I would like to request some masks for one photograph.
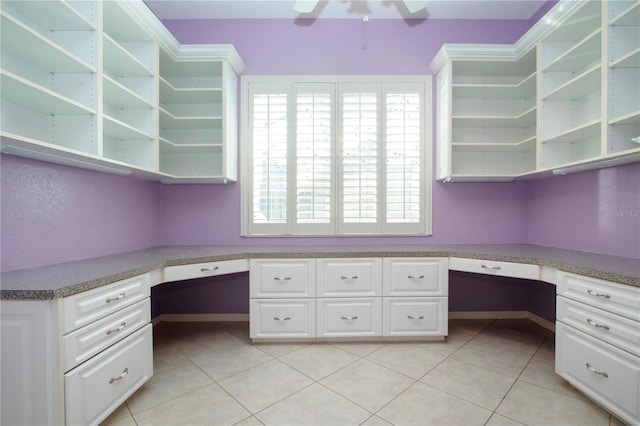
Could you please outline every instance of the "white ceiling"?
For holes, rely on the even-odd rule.
[[[411,15],[402,0],[321,0],[311,14],[299,15],[294,8],[295,0],[144,0],[159,19],[249,19],[272,18],[288,19],[305,18],[362,19],[365,13],[372,19],[489,19],[528,19],[545,4],[546,0],[430,0],[426,8]]]

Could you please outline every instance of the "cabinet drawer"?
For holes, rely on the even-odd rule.
[[[236,259],[232,260],[222,261],[184,265],[166,267],[163,271],[163,282],[177,281],[205,277],[229,274],[240,272],[245,272],[249,270],[247,259]]]
[[[386,296],[446,296],[448,293],[448,258],[384,258],[383,263],[384,276],[383,285],[383,294]]]
[[[68,373],[64,375],[65,389],[66,423],[72,425],[80,425],[97,424],[105,418],[150,378],[153,373],[152,340],[152,327],[150,324],[139,330]]]
[[[611,344],[634,354],[640,357],[640,323],[593,307],[588,305],[559,296],[557,299],[557,319],[584,332],[601,339]]]
[[[610,282],[594,278],[587,277],[560,271],[557,289],[557,294],[614,313],[618,314],[636,321],[640,321],[640,288]]]
[[[315,304],[313,299],[286,299],[282,300],[250,300],[250,338],[311,338],[315,337]]]
[[[410,298],[383,298],[383,334],[386,336],[446,336],[448,333],[448,297]]]
[[[640,358],[612,346],[561,323],[556,324],[556,372],[590,397],[600,403],[618,417],[630,424],[637,424],[640,420]]]
[[[63,316],[64,326],[63,335],[92,322],[148,297],[150,293],[150,274],[143,274],[91,290],[67,297],[63,299]]]
[[[103,350],[150,322],[150,299],[147,298],[135,304],[114,313],[102,319],[68,334],[63,337],[64,347],[64,371],[68,371]]]
[[[288,259],[266,260],[252,259],[250,262],[250,297],[271,298],[295,297],[299,298],[310,297],[315,297],[315,259]]]
[[[370,336],[380,336],[382,331],[381,302],[380,298],[364,298],[362,299],[326,299],[317,301],[317,312],[318,318],[317,331],[318,337],[347,337]]]
[[[452,257],[449,261],[449,269],[459,271],[485,274],[528,279],[540,280],[540,269],[538,265],[525,264],[499,261],[474,259],[460,258]]]
[[[382,288],[382,258],[377,258],[353,259],[347,258],[345,259],[319,259],[317,265],[318,271],[317,278],[317,291],[318,297],[347,297],[380,296]]]

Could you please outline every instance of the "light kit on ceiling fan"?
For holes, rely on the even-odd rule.
[[[312,12],[321,1],[322,0],[297,0],[294,6],[294,8],[298,13],[303,14],[308,14]],[[402,1],[406,6],[408,11],[412,14],[417,12],[425,8],[429,0],[395,0],[398,1]],[[368,19],[368,15],[365,15],[366,19],[364,19],[365,23]],[[362,0],[350,0],[353,1],[364,1]]]

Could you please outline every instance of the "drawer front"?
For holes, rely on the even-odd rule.
[[[313,299],[286,299],[282,300],[250,300],[250,338],[311,338],[315,337],[315,303]]]
[[[461,258],[452,257],[449,261],[449,269],[459,271],[477,273],[500,276],[539,280],[540,278],[540,269],[538,265],[533,265],[527,264],[506,262],[489,260],[485,260]]]
[[[556,330],[556,372],[576,387],[611,411],[615,415],[630,424],[638,424],[640,420],[640,358],[606,344],[590,336],[561,323],[557,323]]]
[[[152,338],[152,326],[149,324],[85,363],[65,374],[64,378],[65,384],[66,423],[72,425],[80,425],[97,424],[105,418],[150,378],[153,373]]]
[[[236,259],[232,260],[222,261],[184,265],[166,267],[163,271],[163,282],[167,282],[184,280],[198,278],[244,272],[249,270],[248,259]]]
[[[559,280],[557,288],[557,294],[610,312],[618,314],[636,321],[640,321],[640,288],[620,284],[560,271],[559,274]]]
[[[383,294],[386,296],[446,296],[448,293],[448,258],[384,258],[383,263],[384,276],[383,285]]]
[[[276,298],[291,297],[296,298],[311,297],[315,296],[315,259],[289,259],[267,260],[253,259],[250,262],[250,291],[251,297],[270,298]]]
[[[318,297],[347,297],[380,296],[382,292],[382,258],[348,259],[318,259],[317,290]]]
[[[326,299],[317,301],[317,306],[318,322],[317,326],[318,332],[318,337],[348,337],[371,336],[381,336],[382,328],[382,321],[381,298],[364,298],[362,299],[348,299],[344,300],[336,299]]]
[[[640,357],[640,323],[596,308],[591,306],[558,296],[557,299],[557,319],[584,332],[601,339],[611,344],[634,354]]]
[[[64,371],[68,371],[103,350],[150,322],[150,299],[146,298],[140,302],[116,312],[104,318],[64,336]]]
[[[384,336],[446,336],[448,333],[448,297],[430,297],[428,298],[384,298],[383,303],[383,316],[384,320],[383,329]]]
[[[64,328],[63,333],[68,333],[83,326],[108,315],[134,303],[138,302],[150,296],[150,274],[143,274],[91,290],[67,297],[63,299],[64,319]]]

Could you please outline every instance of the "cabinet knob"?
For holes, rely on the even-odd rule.
[[[341,279],[344,280],[353,280],[358,279],[358,276],[356,275],[352,276],[341,276]]]
[[[597,328],[602,328],[605,330],[609,330],[610,328],[610,327],[606,325],[600,324],[591,320],[592,319],[587,318],[586,322],[591,326]]]
[[[417,275],[419,276],[413,275],[408,275],[408,279],[423,279],[424,277],[424,275]]]
[[[499,266],[488,266],[483,264],[482,263],[481,268],[488,270],[496,271],[501,270],[501,267]]]
[[[122,322],[118,328],[108,330],[106,333],[108,335],[119,332],[119,331],[123,330],[126,326],[126,322]]]
[[[341,319],[344,320],[354,320],[358,319],[358,316],[341,316]]]
[[[200,271],[203,272],[215,271],[219,270],[219,266],[214,266],[216,267],[206,267],[200,268]]]
[[[110,297],[106,299],[106,303],[111,303],[109,302],[117,301],[122,299],[126,296],[125,292],[121,292],[118,296],[114,297]]]
[[[606,298],[604,299],[609,299],[612,297],[608,294],[603,293],[599,293],[588,288],[587,293],[590,295],[597,297]]]
[[[274,277],[273,279],[276,281],[287,281],[291,280],[291,277]]]
[[[424,316],[421,315],[421,316],[408,315],[407,318],[413,320],[420,320],[424,319]]]
[[[291,320],[291,317],[273,317],[274,320],[279,321],[287,321]]]
[[[606,378],[608,378],[609,377],[607,373],[602,371],[599,371],[594,368],[589,364],[591,363],[586,363],[586,368],[591,372],[596,375],[600,375]]]
[[[122,373],[118,376],[114,377],[109,380],[109,384],[111,384],[115,382],[116,381],[123,379],[128,373],[128,368],[125,368]]]

